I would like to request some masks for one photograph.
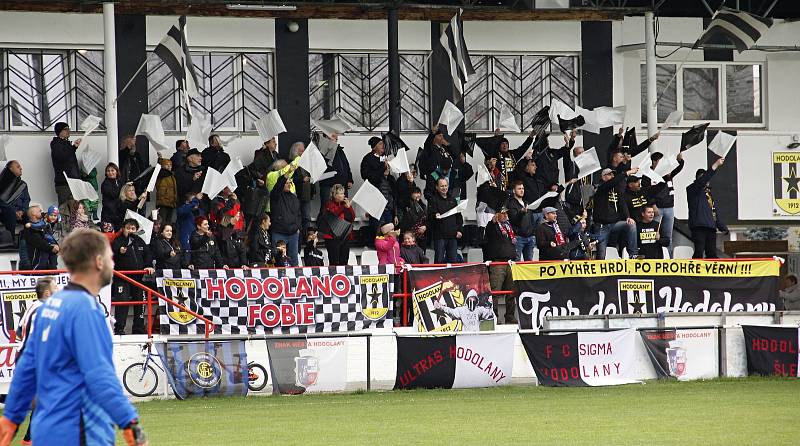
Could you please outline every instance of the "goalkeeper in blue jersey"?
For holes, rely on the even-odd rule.
[[[37,406],[33,419],[32,441],[36,445],[113,445],[115,441],[115,425],[124,430],[123,435],[127,445],[146,445],[147,441],[137,421],[137,413],[124,394],[115,373],[112,357],[113,348],[110,329],[102,309],[96,298],[101,288],[111,283],[113,272],[112,252],[106,238],[98,232],[85,229],[77,229],[60,243],[60,254],[71,275],[71,281],[65,288],[48,299],[39,309],[35,326],[17,363],[0,426],[0,446],[9,445],[19,425],[24,419],[35,397]]]

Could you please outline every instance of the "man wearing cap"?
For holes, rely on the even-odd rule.
[[[220,172],[224,171],[231,159],[229,155],[224,150],[219,135],[215,134],[211,134],[208,139],[210,145],[201,152],[202,160],[202,164],[204,168],[210,167]]]
[[[386,160],[384,144],[381,138],[374,136],[369,139],[368,143],[371,148],[371,152],[367,153],[361,161],[360,170],[361,175],[364,180],[369,182],[379,190],[387,202],[382,215],[374,216],[370,215],[370,221],[371,233],[375,234],[380,226],[386,223],[393,222],[394,212],[395,180],[390,173],[390,169]]]
[[[437,123],[432,129],[425,141],[422,150],[418,155],[418,159],[417,164],[419,168],[422,178],[426,180],[426,184],[423,193],[426,199],[429,200],[436,195],[437,183],[440,178],[443,178],[450,182],[449,174],[452,167],[454,158],[457,158],[459,154],[458,149],[452,148],[445,138]]]
[[[188,140],[182,139],[178,139],[175,144],[176,148],[176,152],[171,156],[170,161],[172,162],[172,166],[173,172],[183,168],[186,164],[186,159],[187,153],[190,148]]]
[[[627,187],[623,195],[623,198],[628,209],[628,215],[636,221],[641,221],[642,210],[649,202],[648,197],[645,190],[642,189],[641,182],[641,178],[634,176],[628,176],[626,180]]]
[[[200,152],[197,148],[192,148],[187,152],[186,161],[186,165],[180,169],[176,169],[175,174],[178,192],[178,197],[184,197],[189,193],[197,194],[201,191],[204,179],[205,170],[202,166],[202,157]]]
[[[674,187],[673,180],[683,169],[685,163],[681,152],[677,156],[678,166],[667,175],[663,176],[664,182],[652,185],[649,177],[645,176],[642,179],[642,185],[648,192],[648,197],[650,201],[655,207],[656,219],[660,224],[660,230],[661,238],[669,241],[668,250],[671,258],[673,253],[673,249],[672,236],[674,224]],[[651,156],[651,169],[655,170],[664,155],[659,152],[654,152]]]
[[[594,195],[594,231],[598,238],[597,251],[597,259],[605,259],[606,249],[610,240],[615,243],[619,240],[625,241],[630,257],[635,256],[638,250],[636,241],[635,222],[630,216],[626,205],[617,189],[627,175],[638,173],[638,168],[633,168],[624,173],[621,169],[623,165],[619,165],[617,172],[607,167],[601,173],[601,181]]]
[[[714,162],[709,170],[701,169],[696,170],[696,180],[687,187],[686,192],[689,215],[688,221],[694,246],[693,258],[717,258],[716,239],[717,230],[727,234],[728,229],[719,217],[714,199],[709,184],[716,171],[724,162],[725,158],[719,158]]]
[[[525,201],[525,186],[523,182],[519,180],[515,180],[513,184],[513,194],[507,201],[506,207],[509,212],[509,220],[516,236],[516,260],[520,260],[529,261],[533,260],[533,251],[536,245],[536,241],[534,236],[538,225],[542,218],[541,213],[536,213],[526,208],[530,203]]]
[[[461,213],[457,213],[444,218],[439,217],[457,206],[456,199],[448,194],[449,185],[447,179],[441,178],[437,181],[436,194],[428,201],[428,220],[435,253],[435,263],[456,263],[461,261],[457,248],[458,241],[462,236],[463,219]]]
[[[567,233],[563,231],[557,221],[557,209],[554,207],[545,207],[543,210],[544,220],[538,227],[536,233],[536,243],[539,250],[539,260],[562,260],[567,258],[568,251],[566,250],[567,238]]]
[[[504,206],[499,208],[492,220],[488,223],[485,230],[486,242],[484,246],[484,259],[494,262],[502,262],[504,263],[489,266],[489,278],[491,289],[495,291],[513,291],[514,287],[510,265],[506,262],[517,259],[517,252],[515,248],[516,236],[512,226],[509,221],[508,209]],[[513,296],[505,295],[505,310],[504,323],[513,325],[517,322],[515,314],[516,305]]]
[[[54,173],[54,182],[59,204],[63,204],[73,198],[64,175],[73,179],[80,179],[81,177],[76,152],[81,140],[80,138],[73,142],[69,141],[70,133],[70,129],[67,123],[63,122],[57,122],[54,127],[55,136],[51,141],[50,145],[51,151],[51,157]]]

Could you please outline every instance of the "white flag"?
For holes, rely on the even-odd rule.
[[[410,168],[406,151],[402,146],[398,151],[397,155],[392,158],[388,163],[392,173],[397,174],[401,174],[410,171]]]
[[[93,201],[98,199],[98,196],[97,192],[91,184],[78,179],[69,178],[64,171],[64,174],[73,199],[78,201],[85,200]]]
[[[99,163],[102,157],[100,153],[93,151],[87,143],[83,151],[79,150],[78,159],[80,168],[85,174],[89,174]],[[82,140],[81,145],[82,147],[84,144]]]
[[[483,184],[491,180],[491,175],[486,167],[484,162],[477,163],[477,173],[476,177],[477,181],[477,186],[481,186]]]
[[[582,108],[579,105],[575,110],[575,115],[582,115],[586,123],[580,129],[598,134],[601,129],[615,125],[624,123],[624,117],[626,109],[624,106],[618,107],[609,107],[605,106],[596,108],[592,110]],[[564,111],[569,114],[571,110],[567,107]],[[562,113],[562,119],[566,119]]]
[[[448,211],[438,216],[437,219],[443,219],[456,214],[457,213],[463,213],[467,208],[469,199],[464,199],[466,200],[461,201],[454,207]]]
[[[161,170],[161,165],[157,162],[154,167],[153,172],[151,175],[150,179],[146,188],[146,192],[152,192],[155,188],[156,182],[158,178],[158,176]]]
[[[92,115],[88,115],[80,125],[80,129],[85,131],[81,139],[81,143],[79,144],[78,151],[86,147],[88,143],[87,137],[99,126],[102,121],[102,118]]]
[[[663,124],[661,129],[662,131],[679,125],[681,121],[683,116],[683,112],[677,110],[670,113]]]
[[[501,131],[505,131],[519,133],[521,132],[520,128],[516,121],[515,117],[512,112],[511,107],[504,103],[501,109],[498,127]]]
[[[463,119],[464,115],[458,107],[448,100],[446,100],[439,119],[438,123],[446,126],[448,134],[453,134],[456,129]]]
[[[192,114],[191,121],[185,139],[189,141],[189,147],[193,147],[198,148],[205,147],[212,130],[211,117],[207,114],[205,114],[198,110],[194,110]]]
[[[709,149],[714,153],[720,157],[725,157],[732,146],[736,141],[736,136],[732,135],[720,130],[715,137],[709,144]]]
[[[652,160],[650,156],[645,152],[644,156],[638,166],[639,170],[636,176],[643,177],[647,177],[651,179],[651,184],[657,184],[665,181],[664,180],[663,177],[657,173],[651,168],[652,164]]]
[[[140,136],[138,135],[144,136],[148,139],[150,143],[154,145],[156,151],[167,151],[169,149],[165,141],[165,136],[161,120],[158,115],[150,114],[142,114],[136,130],[135,135]]]
[[[351,201],[360,207],[371,216],[377,219],[380,218],[387,204],[387,200],[377,188],[368,181],[364,181],[362,185],[353,197]]]
[[[259,134],[261,140],[265,142],[270,140],[274,137],[281,133],[286,132],[286,129],[279,114],[277,109],[273,109],[254,123],[255,127]]]
[[[9,135],[5,134],[1,135],[0,136],[0,161],[7,161],[8,159],[6,151],[7,146],[11,139]]]
[[[310,175],[312,183],[317,183],[324,174],[327,167],[324,157],[313,142],[308,145],[298,161],[298,166],[306,170]]]
[[[549,114],[551,122],[558,125],[558,116],[565,120],[572,119],[580,115],[570,107],[561,101],[557,99],[552,99],[550,107]]]
[[[670,152],[664,153],[662,152],[664,156],[658,163],[654,171],[654,172],[662,177],[662,178],[667,175],[680,165],[677,160],[677,154]]]
[[[534,210],[540,207],[543,201],[549,198],[554,197],[558,195],[558,192],[554,191],[549,191],[543,195],[538,199],[526,207],[529,210]]]
[[[332,119],[326,120],[311,120],[311,125],[324,133],[324,134],[329,136],[333,134],[341,135],[353,128],[351,124],[337,114],[332,117]]]
[[[244,168],[243,164],[240,158],[236,157],[230,161],[222,173],[223,178],[224,177],[226,184],[230,189],[233,192],[238,186],[235,175]]]
[[[149,245],[151,240],[154,225],[152,221],[141,215],[128,209],[126,210],[125,219],[133,219],[137,221],[139,225],[139,229],[136,233],[145,243]]]
[[[201,192],[207,195],[211,199],[212,199],[227,186],[229,186],[227,177],[215,169],[208,167],[206,172],[204,181]]]
[[[582,178],[600,170],[601,168],[601,164],[595,148],[593,147],[590,149],[585,151],[573,159],[579,170],[578,179]]]

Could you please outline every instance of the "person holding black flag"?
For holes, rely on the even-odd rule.
[[[352,224],[355,219],[355,214],[350,201],[345,195],[346,189],[342,184],[335,184],[330,190],[330,197],[321,210],[316,222],[319,226],[319,232],[325,241],[328,253],[328,265],[344,265],[348,263],[350,250],[349,242],[352,238]]]

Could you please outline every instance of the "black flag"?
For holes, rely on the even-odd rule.
[[[536,113],[531,123],[532,130],[538,135],[540,133],[545,129],[550,122],[549,114],[550,106],[548,105]]]
[[[686,132],[682,134],[680,151],[684,151],[704,141],[705,135],[706,130],[710,123],[705,123],[703,124],[698,124],[694,126]]]
[[[562,133],[566,133],[567,131],[581,127],[585,124],[585,119],[580,114],[576,117],[569,120],[566,120],[557,115],[559,122],[559,126]]]
[[[402,148],[406,150],[410,150],[409,149],[405,142],[398,136],[391,132],[387,132],[382,134],[382,140],[384,144],[384,154],[388,156],[396,156],[399,150]]]

